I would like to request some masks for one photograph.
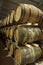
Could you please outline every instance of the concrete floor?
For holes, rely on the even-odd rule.
[[[9,52],[4,50],[4,46],[2,41],[0,41],[0,65],[14,65],[14,61],[12,57],[6,57],[8,53]]]

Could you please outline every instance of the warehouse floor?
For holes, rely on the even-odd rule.
[[[9,57],[6,57],[8,53],[9,52],[4,50],[4,46],[2,41],[0,41],[0,65],[14,65],[14,61],[12,57],[7,58]]]

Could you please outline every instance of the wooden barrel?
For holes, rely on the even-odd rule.
[[[13,29],[14,29],[13,32],[13,40],[15,43],[15,32],[18,26],[14,26]]]
[[[41,10],[34,6],[29,4],[30,5],[26,4],[19,4],[17,8],[16,7],[15,17],[15,21],[18,23],[23,23],[30,22],[35,23],[39,22],[39,18],[41,18],[42,14],[43,14]],[[40,11],[40,12],[39,13],[39,11]]]
[[[23,23],[27,22],[30,16],[30,10],[29,5],[25,4],[19,4],[17,7],[15,14],[15,21],[18,23]]]
[[[6,31],[6,37],[9,38],[9,29],[11,28],[7,28]]]
[[[15,49],[19,47],[18,46],[16,42],[11,41],[9,47],[8,45],[9,52],[8,56],[10,56],[14,55],[15,57]]]
[[[3,21],[2,23],[4,27],[5,25],[6,27],[7,18],[7,16]]]
[[[10,13],[7,17],[7,20],[6,25],[8,25],[10,21]]]
[[[8,36],[10,40],[11,38],[13,40],[14,33],[16,29],[16,26],[13,26],[9,28],[9,36]]]
[[[13,20],[15,13],[14,9],[11,13],[10,18],[10,23],[13,23]]]
[[[13,27],[10,27],[9,32],[9,39],[12,39],[13,37]]]
[[[9,43],[11,44],[8,46],[9,51],[7,56],[9,57],[13,55],[14,48],[13,43]]]
[[[29,27],[31,28],[22,27],[18,27],[15,32],[14,37],[16,42],[23,43],[28,42],[26,43],[30,43],[36,41],[40,39],[41,31],[39,28],[33,28]]]
[[[20,47],[15,50],[15,62],[19,65],[31,63],[38,59],[41,55],[42,52],[41,49],[38,44],[33,44],[35,45],[28,45]]]

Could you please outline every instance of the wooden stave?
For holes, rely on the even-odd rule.
[[[32,24],[36,22],[35,20],[37,20],[39,13],[38,13],[38,8],[36,8],[35,6],[32,5],[30,5],[30,9],[31,9],[31,15],[29,20],[29,22],[31,22]],[[36,14],[34,14],[35,12]],[[37,13],[36,13],[37,10]],[[34,11],[35,10],[35,11]],[[37,15],[36,15],[37,14]],[[36,19],[35,19],[36,18]]]
[[[29,21],[34,24],[34,23],[40,23],[40,17],[42,19],[42,14],[43,14],[43,12],[39,8],[35,7],[36,6],[30,5],[30,9],[31,9],[31,15]],[[32,12],[33,12],[33,13]],[[33,15],[32,15],[33,14]],[[37,15],[36,14],[37,14]],[[31,19],[32,18],[32,19]]]
[[[27,52],[26,52],[26,49],[24,49],[24,51],[23,51],[23,47],[19,47],[19,50],[18,51],[20,50],[20,53],[21,53],[21,57],[23,57],[21,58],[21,65],[23,64],[33,63],[35,60],[37,60],[38,58],[37,53],[35,58],[35,55],[33,54],[32,59],[31,59],[31,56],[30,59],[28,61],[26,61],[26,58],[23,58],[26,57],[26,54]],[[37,52],[35,51],[35,46],[33,45],[33,46],[31,45],[31,48],[33,48],[35,52],[35,53]],[[42,53],[42,51],[41,50],[38,50],[38,51],[41,51],[41,52],[39,52],[39,56],[41,56],[40,53]],[[28,46],[26,46],[27,48],[30,48]],[[36,49],[38,49],[36,45]],[[41,49],[40,47],[39,49]],[[16,54],[16,51],[15,54]],[[39,46],[38,46],[39,47]],[[25,47],[24,47],[25,48]],[[34,58],[33,58],[34,57]],[[16,60],[16,59],[15,60]],[[30,59],[31,59],[31,60]]]
[[[30,41],[32,42],[31,39],[35,39],[33,40],[34,41],[34,40],[37,41],[37,40],[40,40],[40,37],[41,37],[41,30],[39,28],[34,28],[32,31],[33,31],[33,34],[31,35],[31,38]],[[32,36],[33,35],[33,37]],[[31,32],[30,32],[31,33]],[[33,35],[34,34],[34,35]],[[29,41],[28,42],[29,42]]]

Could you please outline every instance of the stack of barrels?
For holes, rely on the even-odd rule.
[[[2,21],[4,22],[0,23],[1,24],[1,28],[0,31],[3,35],[3,32],[6,36],[6,45],[9,50],[9,52],[8,56],[10,56],[15,55],[13,56],[14,58],[15,65],[25,65],[29,64],[29,65],[37,60],[42,56],[43,56],[43,28],[42,27],[43,25],[41,27],[41,23],[42,25],[43,23],[42,20],[43,22],[43,12],[38,8],[30,4],[18,4],[18,5],[15,10],[12,10],[11,14],[10,14],[3,20]],[[12,24],[13,25],[11,25],[8,24]],[[6,25],[10,25],[9,26],[8,26]],[[3,26],[5,27],[2,27]]]
[[[43,19],[43,12],[38,8],[30,4],[17,4],[16,8],[14,9],[16,10],[11,10],[13,11],[9,14],[7,16],[4,20],[1,21],[4,21],[0,23],[0,25],[4,26],[10,24],[18,24],[19,26],[19,24],[32,23],[33,25],[38,24],[40,25],[40,23],[43,27],[42,23]]]
[[[13,23],[13,18],[15,14],[15,11],[13,9],[11,13],[6,16],[8,17],[6,17],[1,21],[0,26],[0,27],[9,25]],[[3,22],[2,23],[2,21],[3,21]]]

